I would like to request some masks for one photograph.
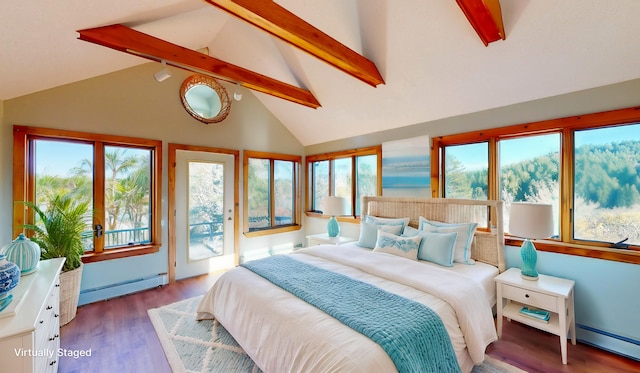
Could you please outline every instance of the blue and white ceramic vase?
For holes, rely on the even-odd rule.
[[[0,254],[5,255],[7,260],[16,264],[20,269],[22,275],[26,275],[36,271],[40,260],[41,250],[38,244],[32,241],[21,233],[20,233],[18,237],[9,244],[0,249]]]
[[[8,261],[4,255],[0,254],[0,300],[5,299],[18,284],[20,279],[20,269],[15,263]]]

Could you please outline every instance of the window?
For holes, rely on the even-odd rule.
[[[617,242],[625,240],[626,244],[640,246],[640,124],[576,131],[574,145],[574,189],[573,200],[574,212],[573,239],[582,241]]]
[[[504,217],[505,227],[508,227],[510,206],[511,202],[529,202],[551,204],[554,210],[554,238],[559,235],[559,218],[560,198],[559,179],[560,133],[554,133],[535,136],[529,136],[511,139],[500,140],[498,144],[499,164],[499,186],[500,198],[505,202]]]
[[[93,209],[93,225],[88,224],[83,235],[85,254],[83,261],[88,262],[156,252],[160,247],[159,214],[159,174],[161,159],[161,142],[149,140],[20,126],[14,126],[14,201],[31,201],[39,205],[44,205],[57,195],[71,195],[75,199],[89,202]],[[22,222],[33,220],[34,216],[25,216],[25,208],[16,208],[14,216],[14,232],[21,231]]]
[[[505,228],[508,232],[508,217],[510,202],[527,201],[553,204],[556,232],[552,238],[535,246],[540,250],[587,256],[640,264],[640,189],[640,113],[634,108],[493,129],[434,138],[432,155],[440,166],[438,184],[431,186],[445,197],[484,198],[483,191],[491,199],[501,198],[505,203]],[[486,164],[487,170],[481,172],[482,167],[474,166],[479,163]],[[506,239],[518,245],[511,236]],[[481,181],[487,179],[486,190]]]
[[[444,151],[445,176],[444,180],[446,180],[444,194],[445,198],[461,198],[487,200],[488,190],[488,143],[482,143],[447,146]]]
[[[374,147],[366,148],[317,155],[307,156],[306,160],[308,175],[308,188],[307,211],[322,213],[322,201],[328,196],[333,195],[346,198],[349,202],[347,206],[348,214],[355,217],[359,216],[361,197],[367,195],[381,195],[381,146]]]
[[[298,156],[250,151],[245,150],[244,154],[245,184],[244,190],[245,208],[245,235],[252,236],[300,229],[299,220],[299,170],[302,158]]]

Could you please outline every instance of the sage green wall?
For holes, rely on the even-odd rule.
[[[631,107],[640,106],[640,79],[621,83],[528,102],[454,117],[406,126],[401,128],[382,131],[366,135],[335,141],[305,147],[305,154],[310,155],[359,147],[376,145],[384,142],[426,135],[433,137],[532,122]]]
[[[180,84],[190,73],[175,68],[171,69],[173,76],[161,83],[155,81],[152,74],[159,69],[160,64],[151,63],[13,99],[4,101],[0,139],[2,144],[0,214],[0,243],[8,243],[11,239],[12,128],[14,124],[163,140],[162,213],[162,248],[158,253],[91,264],[85,267],[82,283],[82,290],[123,282],[167,272],[168,267],[167,206],[167,175],[168,143],[189,144],[240,150],[251,150],[303,155],[303,146],[260,102],[250,91],[243,89],[243,100],[238,102],[233,101],[229,117],[220,123],[207,125],[191,118],[181,105],[179,94]],[[249,239],[240,234],[242,251],[267,248],[284,242],[303,243],[304,234],[300,231]],[[236,86],[226,85],[232,95]],[[242,219],[242,204],[239,212]]]
[[[637,321],[637,311],[640,307],[640,300],[635,289],[640,281],[640,270],[638,265],[583,257],[541,252],[538,261],[538,269],[540,273],[572,279],[576,282],[575,294],[577,323],[587,328],[578,328],[577,337],[584,341],[640,360],[640,325]],[[304,147],[307,155],[374,145],[388,141],[426,135],[439,136],[550,119],[631,107],[640,106],[640,79],[622,83],[510,106],[406,127],[328,143]],[[326,229],[326,221],[314,218],[306,218],[305,225],[307,234],[318,233]],[[507,267],[519,267],[521,263],[518,247],[506,247]],[[589,331],[590,328],[628,338],[636,342],[627,342]],[[356,224],[341,223],[344,231],[357,237],[358,229]]]

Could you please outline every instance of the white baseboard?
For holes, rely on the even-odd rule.
[[[143,278],[107,286],[103,287],[83,290],[80,292],[78,304],[79,306],[128,294],[168,284],[168,278],[166,274],[161,274],[148,278]]]

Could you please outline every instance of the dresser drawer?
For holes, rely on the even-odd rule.
[[[503,284],[502,287],[503,292],[502,296],[517,302],[540,308],[553,312],[557,312],[557,298],[553,296],[517,287],[509,285]]]
[[[40,313],[36,324],[35,337],[35,342],[36,350],[41,351],[47,351],[46,356],[40,356],[35,358],[35,362],[36,372],[48,373],[51,372],[57,372],[58,362],[58,352],[60,341],[59,314],[59,282],[56,276],[51,292],[45,299],[44,306]]]
[[[25,373],[57,373],[59,364],[58,359],[58,352],[60,344],[59,307],[59,274],[64,263],[64,257],[46,260],[41,260],[36,273],[23,277],[17,287],[16,293],[25,294],[15,315],[0,319],[0,352],[8,352],[0,354],[0,372]],[[24,351],[24,353],[13,353],[13,351]]]

